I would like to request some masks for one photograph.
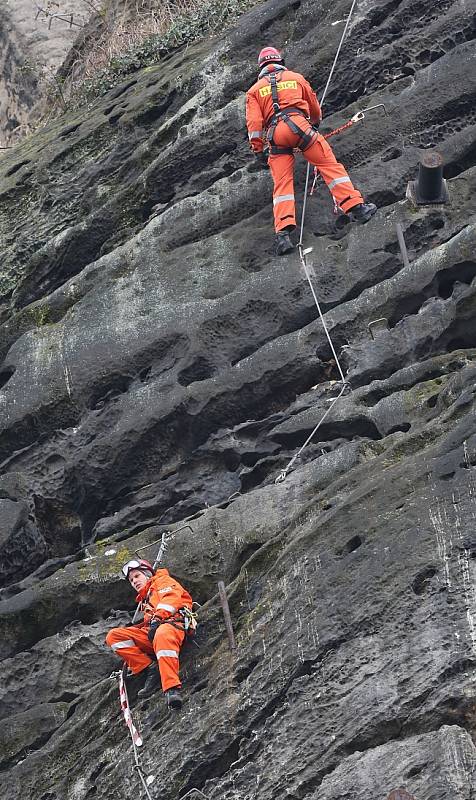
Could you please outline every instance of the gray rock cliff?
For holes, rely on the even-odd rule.
[[[54,86],[54,74],[70,50],[81,28],[89,18],[94,5],[86,0],[58,0],[39,2],[35,0],[0,0],[0,145],[13,143],[31,129],[31,125],[38,116],[45,113],[45,99]]]
[[[475,700],[476,622],[476,221],[474,4],[455,0],[386,0],[358,2],[326,101],[323,131],[335,129],[360,109],[384,102],[388,116],[375,113],[331,141],[337,155],[378,212],[366,227],[348,226],[336,235],[330,197],[321,185],[308,203],[305,245],[311,247],[315,288],[350,384],[284,482],[274,483],[336,395],[338,372],[297,255],[274,257],[270,176],[250,159],[244,126],[244,93],[256,75],[256,51],[268,42],[285,47],[287,64],[305,73],[321,94],[350,8],[349,2],[270,0],[255,6],[223,35],[172,53],[155,66],[134,74],[95,103],[58,119],[0,157],[0,521],[0,628],[2,636],[0,794],[13,800],[75,800],[143,797],[118,699],[115,656],[103,645],[108,629],[129,620],[134,598],[120,576],[121,562],[168,530],[180,529],[167,550],[166,564],[202,605],[199,649],[187,644],[182,663],[185,704],[181,715],[169,714],[161,697],[139,702],[137,680],[129,685],[134,717],[145,738],[141,756],[153,799],[176,800],[195,787],[211,799],[383,800],[401,785],[419,800],[473,800],[476,795]],[[407,182],[415,178],[419,156],[429,147],[443,154],[450,203],[416,208],[405,197]],[[231,655],[216,591],[219,579],[226,584],[238,647]],[[402,265],[395,223],[402,224],[411,260]],[[389,327],[372,340],[367,325],[384,316]],[[299,158],[295,181],[301,205],[305,163]]]

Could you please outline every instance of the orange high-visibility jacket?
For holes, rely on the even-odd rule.
[[[141,606],[141,610],[144,614],[144,624],[148,626],[153,618],[165,619],[174,615],[177,611],[185,606],[192,609],[192,599],[189,593],[174,579],[170,575],[167,569],[163,568],[158,570],[155,574],[144,586],[137,595],[136,600]]]
[[[269,71],[249,89],[246,96],[246,120],[250,144],[254,152],[263,152],[267,125],[274,114],[269,76]],[[276,70],[278,96],[280,108],[292,107],[301,109],[308,118],[312,124],[319,123],[322,117],[320,105],[310,85],[301,74],[286,69],[280,70]]]

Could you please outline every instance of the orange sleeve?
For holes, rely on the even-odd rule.
[[[322,119],[322,113],[320,105],[316,95],[307,81],[303,79],[301,84],[303,91],[303,95],[309,106],[310,112],[310,118],[311,124],[320,123]]]
[[[255,153],[263,152],[264,122],[262,112],[256,95],[250,90],[246,96],[246,121],[250,146]]]

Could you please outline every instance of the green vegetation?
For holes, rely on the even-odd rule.
[[[48,305],[45,304],[41,306],[35,306],[31,308],[31,315],[35,323],[39,327],[41,327],[52,322]]]
[[[195,43],[206,36],[223,30],[228,25],[234,21],[246,10],[256,4],[257,0],[184,0],[184,2],[162,4],[157,12],[151,11],[148,16],[142,15],[128,24],[126,36],[124,32],[124,25],[108,30],[104,42],[99,42],[96,50],[87,57],[83,75],[85,79],[76,87],[71,85],[71,98],[70,105],[77,107],[95,98],[104,94],[134,72],[157,63],[165,56],[184,45]]]

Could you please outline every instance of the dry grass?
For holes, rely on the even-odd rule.
[[[107,23],[106,30],[87,55],[77,60],[73,66],[71,80],[74,86],[78,79],[90,81],[117,59],[121,58],[127,53],[131,53],[135,50],[145,41],[153,37],[163,37],[173,26],[177,16],[192,16],[203,8],[203,0],[176,0],[172,2],[166,1],[157,4],[156,8],[143,9],[143,3],[136,3],[136,12],[132,17],[123,13],[120,17]]]
[[[66,74],[45,65],[36,65],[35,72],[43,97],[39,102],[27,126],[16,131],[12,141],[25,136],[66,111],[77,108],[106,92],[130,74],[146,66],[157,63],[167,53],[181,46],[198,40],[210,33],[218,33],[259,0],[122,0],[122,10],[118,12],[117,0],[77,0],[90,13],[93,24],[86,31],[87,37],[77,50],[73,48],[71,55],[77,54],[75,60],[71,60]],[[37,5],[53,16],[62,6],[55,0],[37,0]]]
[[[225,28],[259,0],[136,0],[134,5],[128,0],[127,11],[119,15],[108,12],[110,0],[106,0],[102,8],[103,28],[101,35],[90,41],[88,48],[84,48],[70,68],[68,77],[63,82],[61,103],[64,97],[69,107],[77,107],[105,93],[127,76],[142,68],[158,62],[166,54],[181,46],[194,42],[209,34],[222,32]]]
[[[225,28],[259,0],[123,0],[122,11],[117,13],[117,4],[111,0],[81,0],[93,9],[101,2],[100,11],[92,16],[92,23],[85,39],[71,54],[77,53],[75,60],[69,59],[67,73],[60,71],[54,75],[41,76],[47,87],[47,100],[41,112],[41,124],[69,109],[73,110],[104,94],[131,74],[147,66],[158,63],[164,55],[180,47],[197,41],[208,35],[222,32]]]

